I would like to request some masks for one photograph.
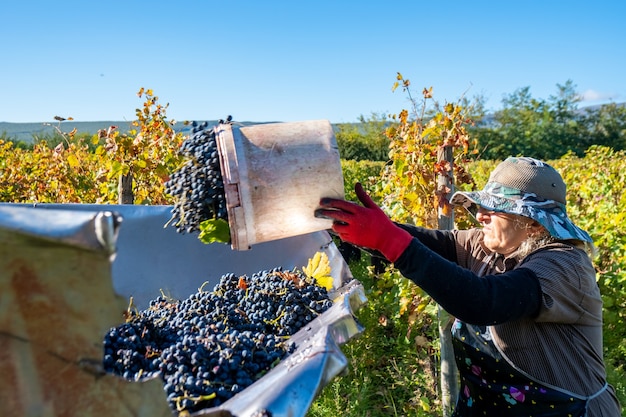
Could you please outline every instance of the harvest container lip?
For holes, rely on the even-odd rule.
[[[53,242],[62,243],[95,251],[101,251],[109,255],[113,255],[116,249],[115,245],[119,227],[123,218],[116,212],[109,210],[90,211],[74,213],[70,216],[62,215],[68,211],[60,207],[52,208],[57,211],[57,216],[49,216],[38,210],[21,210],[25,208],[36,208],[38,205],[4,203],[0,203],[0,226],[27,237],[35,237]]]

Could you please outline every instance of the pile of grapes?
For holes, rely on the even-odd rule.
[[[227,220],[227,212],[224,188],[216,139],[215,130],[208,127],[207,121],[200,124],[193,122],[191,135],[183,142],[179,151],[184,156],[186,161],[182,167],[170,175],[170,179],[164,184],[165,192],[173,197],[175,201],[170,222],[174,225],[178,233],[192,233],[199,230],[199,226],[203,221],[213,219],[222,219]],[[232,121],[230,115],[226,122]],[[225,123],[221,119],[219,123]]]
[[[162,380],[171,410],[192,412],[219,405],[256,381],[297,347],[288,338],[332,305],[326,289],[299,271],[283,271],[281,267],[254,273],[251,278],[226,273],[211,292],[201,289],[183,301],[177,301],[161,296],[151,301],[147,309],[140,311],[129,311],[125,323],[110,330],[104,337],[104,367],[106,371],[132,381],[159,376]]]

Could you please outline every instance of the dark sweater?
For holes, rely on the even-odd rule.
[[[395,263],[400,272],[419,286],[450,314],[468,323],[479,325],[491,325],[537,315],[540,305],[540,284],[534,272],[525,268],[513,269],[503,273],[482,276],[458,265],[454,232],[433,230],[404,225],[400,225],[416,238]],[[494,257],[492,261],[508,263],[507,260]]]
[[[602,303],[593,265],[585,251],[564,242],[555,242],[532,252],[523,259],[505,258],[489,252],[482,244],[482,229],[441,231],[401,225],[415,237],[394,265],[404,276],[417,284],[448,312],[462,321],[479,326],[489,325],[496,345],[514,366],[537,380],[583,396],[590,396],[599,391],[606,382],[602,348]],[[611,386],[590,402],[587,412],[590,417],[609,415],[619,416],[620,405]]]

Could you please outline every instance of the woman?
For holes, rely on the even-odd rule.
[[[354,187],[362,205],[337,199],[322,198],[316,214],[333,219],[333,230],[343,241],[379,252],[403,274],[430,294],[435,301],[456,318],[452,329],[454,350],[461,381],[457,404],[453,416],[620,416],[620,406],[613,389],[606,381],[602,350],[602,305],[594,268],[587,249],[593,249],[592,239],[587,233],[573,224],[566,214],[566,187],[559,173],[546,163],[530,158],[507,158],[494,169],[485,188],[477,192],[456,192],[451,199],[452,204],[463,206],[473,214],[482,227],[468,230],[442,231],[397,224],[391,221],[363,190],[359,183]]]

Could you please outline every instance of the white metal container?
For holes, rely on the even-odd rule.
[[[216,135],[222,168],[231,237],[231,248],[238,250],[247,250],[251,245],[328,229],[332,226],[331,221],[314,217],[314,211],[319,205],[320,197],[344,198],[344,184],[338,148],[331,124],[326,119],[300,122],[262,124],[243,127],[231,124],[216,125]]]
[[[211,289],[225,272],[243,275],[278,266],[290,269],[303,267],[316,252],[323,251],[329,258],[334,282],[331,294],[333,306],[291,337],[298,348],[259,380],[220,406],[199,411],[192,417],[251,417],[259,410],[266,410],[274,417],[304,417],[315,398],[333,378],[347,370],[348,362],[339,347],[364,330],[352,313],[367,301],[361,284],[355,280],[328,232],[322,231],[260,244],[250,251],[234,251],[224,244],[204,245],[194,235],[177,233],[173,228],[164,227],[171,214],[171,206],[54,204],[33,205],[0,203],[0,416],[95,417],[171,417],[175,415],[167,404],[162,381],[157,378],[139,382],[130,382],[102,371],[103,336],[111,327],[121,324],[131,296],[138,309],[148,308],[149,301],[162,293],[182,300],[202,287]]]

